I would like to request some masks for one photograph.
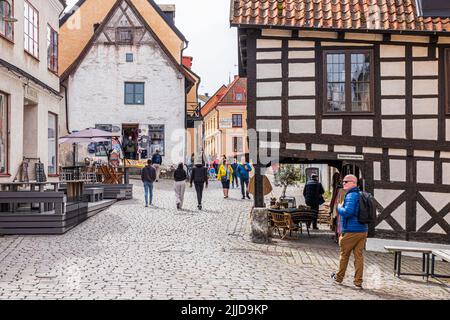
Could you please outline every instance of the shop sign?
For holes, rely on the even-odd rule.
[[[232,128],[232,119],[230,118],[221,118],[223,119],[219,119],[219,128],[221,129],[225,129]]]
[[[145,167],[147,163],[147,160],[137,160],[125,159],[125,166],[129,168],[139,168],[141,169]]]
[[[28,85],[26,85],[25,88],[25,92],[24,97],[31,102],[37,104],[38,102],[38,91],[32,88]]]
[[[337,159],[342,160],[364,160],[364,155],[352,154],[338,154],[337,157]]]

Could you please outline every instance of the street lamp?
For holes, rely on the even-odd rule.
[[[0,21],[2,21],[10,23],[14,23],[18,21],[17,19],[12,16],[11,7],[10,3],[6,0],[0,0]]]

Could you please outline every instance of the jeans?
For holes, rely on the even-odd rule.
[[[201,205],[202,201],[203,190],[204,188],[204,183],[202,182],[200,183],[194,183],[195,185],[196,194],[197,194],[198,205]]]
[[[145,203],[147,206],[150,202],[150,205],[152,205],[153,193],[153,182],[145,181],[144,184],[144,191]],[[147,200],[149,199],[150,201]]]
[[[244,198],[246,195],[249,196],[248,190],[249,180],[250,179],[240,178],[241,184],[241,189],[242,197]]]
[[[233,189],[236,185],[236,188],[239,188],[239,181],[237,176],[238,175],[233,173],[232,178],[233,176],[232,183],[232,184]]]

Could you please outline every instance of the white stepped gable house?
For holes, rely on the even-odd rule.
[[[360,177],[361,187],[374,194],[377,204],[377,221],[371,228],[378,237],[445,242],[450,243],[450,32],[450,5],[441,1],[440,18],[427,11],[429,0],[379,1],[348,1],[304,0],[288,1],[232,0],[231,24],[238,28],[240,75],[248,78],[248,105],[253,107],[248,109],[248,127],[262,133],[268,130],[279,132],[280,141],[269,143],[274,135],[260,134],[256,139],[260,154],[266,154],[267,145],[279,150],[281,163],[326,163],[338,169],[342,174],[353,173]],[[263,198],[257,184],[255,201],[257,207],[263,207]],[[258,168],[266,165],[258,158]]]
[[[44,170],[49,180],[57,180],[58,166],[58,146],[57,142],[60,106],[64,98],[59,94],[59,79],[58,74],[59,58],[58,54],[59,40],[59,16],[64,9],[64,1],[54,0],[2,0],[0,4],[0,182],[12,182],[18,173],[24,158],[33,158],[30,163],[39,161],[44,164]],[[35,180],[33,164],[29,169],[29,180]]]
[[[92,127],[120,133],[125,147],[125,158],[139,160],[148,159],[158,149],[164,157],[165,165],[175,164],[183,160],[185,156],[186,93],[193,84],[193,80],[140,13],[131,0],[117,0],[102,22],[92,26],[95,31],[92,37],[78,57],[62,75],[62,85],[67,88],[68,114],[68,126],[70,131]],[[80,5],[81,10],[90,3]],[[97,150],[96,156],[102,155],[101,151]]]

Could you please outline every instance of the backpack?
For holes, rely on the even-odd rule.
[[[359,205],[358,222],[362,224],[370,224],[374,222],[374,218],[373,211],[374,213],[373,197],[370,193],[366,192],[360,192],[359,203]]]

